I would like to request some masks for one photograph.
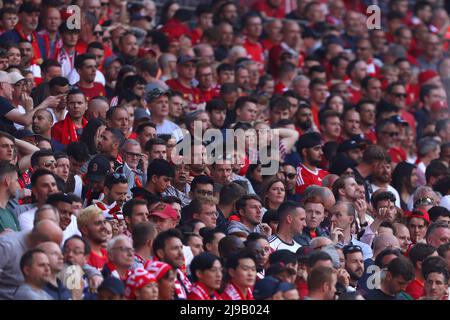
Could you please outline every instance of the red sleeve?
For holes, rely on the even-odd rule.
[[[62,129],[62,121],[60,121],[53,125],[53,126],[51,130],[51,135],[54,140],[61,143]]]
[[[417,300],[421,297],[424,296],[424,288],[418,284],[416,280],[413,280],[408,286],[405,291],[408,294],[415,300]]]

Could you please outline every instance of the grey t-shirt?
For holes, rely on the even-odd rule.
[[[35,288],[31,286],[28,284],[22,284],[17,290],[15,294],[13,299],[16,300],[54,300],[48,293],[41,289]]]
[[[23,275],[20,269],[20,260],[24,253],[29,249],[26,243],[26,236],[30,233],[23,231],[21,232],[9,232],[1,236],[0,237],[0,300],[11,300],[18,287],[24,283]]]

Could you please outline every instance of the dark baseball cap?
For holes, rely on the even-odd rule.
[[[177,64],[184,64],[190,62],[198,63],[198,59],[196,57],[187,55],[181,55],[177,60]]]
[[[95,182],[101,182],[105,180],[106,176],[110,173],[111,169],[110,161],[109,160],[106,156],[102,155],[97,155],[90,161],[88,167],[86,177],[89,180]]]
[[[268,276],[256,282],[255,286],[253,290],[253,295],[255,299],[259,300],[263,300],[267,299],[271,297],[278,292],[281,291],[280,285],[280,281],[274,277]]]
[[[367,141],[362,134],[352,136],[349,140],[344,140],[339,146],[337,151],[340,152],[345,152],[356,149],[361,148],[365,148],[368,143],[368,139]]]
[[[116,295],[123,296],[125,295],[125,287],[124,283],[120,279],[110,276],[104,279],[104,280],[98,288],[98,291],[103,290],[108,290],[112,292],[112,293]]]
[[[401,116],[397,115],[395,115],[389,118],[389,119],[395,123],[396,125],[409,126],[408,122],[404,120]]]

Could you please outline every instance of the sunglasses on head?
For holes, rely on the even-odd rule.
[[[362,253],[362,249],[361,246],[355,245],[348,245],[344,247],[343,250],[344,255],[351,254],[351,253],[360,252]]]
[[[427,197],[423,197],[425,198],[420,198],[414,202],[414,207],[416,207],[424,205],[435,205],[435,200],[431,198]]]

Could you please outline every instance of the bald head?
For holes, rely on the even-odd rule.
[[[41,110],[37,110],[34,114],[36,115],[38,114],[43,116],[49,121],[53,123],[53,117],[51,113],[51,112],[46,109],[39,109]]]
[[[218,247],[219,251],[221,257],[226,259],[228,257],[232,254],[240,250],[245,248],[244,242],[238,237],[233,235],[229,235],[220,240]]]
[[[324,247],[328,245],[332,245],[333,243],[334,242],[330,239],[326,237],[315,237],[317,238],[312,239],[310,246],[312,249],[316,250],[320,250]]]
[[[384,233],[375,237],[373,241],[373,248],[374,258],[382,251],[387,248],[396,248],[400,249],[400,244],[398,240],[394,235],[388,233]]]
[[[60,246],[63,239],[63,232],[58,224],[51,220],[46,219],[37,223],[34,227],[31,233],[31,238],[33,245],[37,245],[44,242],[53,242]]]
[[[107,101],[101,97],[97,98],[95,98],[89,101],[88,105],[87,114],[87,118],[88,120],[98,118],[106,119],[106,114],[109,109],[109,105]]]

